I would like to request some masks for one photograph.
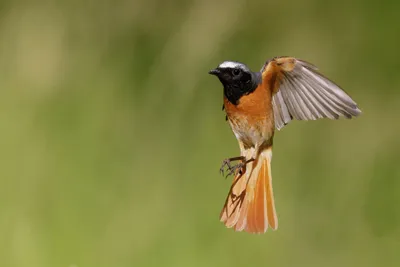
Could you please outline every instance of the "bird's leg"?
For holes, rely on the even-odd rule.
[[[243,156],[239,156],[241,157],[237,157],[229,158],[224,160],[220,169],[221,174],[224,176],[224,172],[225,166],[227,166],[228,174],[225,176],[227,177],[233,174],[234,174],[238,169],[241,174],[243,173],[243,170],[247,163],[254,161],[254,159],[253,158],[248,160]],[[240,163],[236,163],[238,164],[232,166],[231,163],[233,161],[241,161]]]

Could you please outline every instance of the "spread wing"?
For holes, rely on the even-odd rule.
[[[264,80],[272,77],[276,77],[276,82],[273,94],[273,108],[276,128],[280,130],[294,118],[298,120],[314,120],[322,118],[337,119],[341,116],[351,119],[353,116],[357,116],[362,112],[358,108],[356,103],[336,84],[318,72],[316,67],[311,64],[301,60],[290,57],[282,57],[272,59],[265,64],[261,71]]]

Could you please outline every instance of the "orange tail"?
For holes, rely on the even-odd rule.
[[[235,231],[244,231],[252,233],[265,233],[269,226],[276,231],[278,224],[275,208],[273,192],[272,186],[271,171],[272,147],[263,150],[254,161],[247,164],[245,173],[241,175],[239,173],[236,175],[225,203],[220,215],[220,220],[229,228],[234,227]],[[250,155],[250,150],[246,152]]]

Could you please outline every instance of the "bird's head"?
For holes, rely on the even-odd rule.
[[[231,61],[223,61],[218,67],[214,69],[209,71],[209,75],[210,74],[217,76],[224,87],[224,91],[225,95],[232,103],[236,104],[240,97],[251,92],[255,90],[255,89],[261,81],[261,76],[260,72],[253,72],[244,64],[239,62]]]
[[[217,76],[223,85],[227,85],[238,86],[251,82],[252,74],[251,70],[244,64],[239,62],[229,61],[224,61],[216,68],[210,71],[208,73]]]

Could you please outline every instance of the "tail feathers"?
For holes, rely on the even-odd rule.
[[[272,147],[262,151],[256,159],[252,162],[247,164],[245,173],[236,175],[225,203],[220,215],[220,220],[229,228],[233,227],[235,231],[244,231],[252,233],[265,233],[269,227],[275,230],[278,226],[278,222],[275,209],[270,167],[272,155]]]

